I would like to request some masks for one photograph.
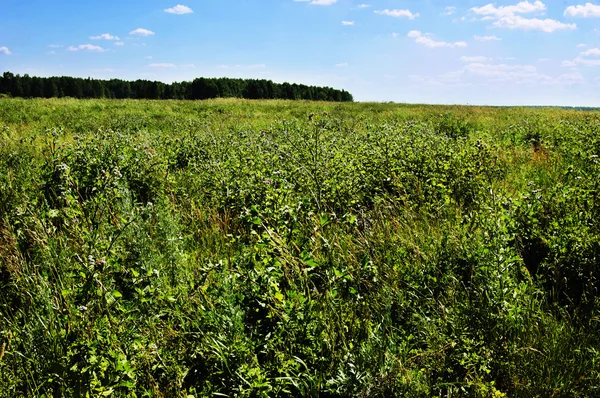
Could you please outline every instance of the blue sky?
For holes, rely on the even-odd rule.
[[[571,105],[600,106],[600,2],[577,0],[482,1],[475,0],[121,0],[0,0],[0,71],[42,76],[63,75],[100,78],[149,79],[170,82],[201,77],[250,77],[329,86],[347,89],[360,101],[380,101],[509,105]]]

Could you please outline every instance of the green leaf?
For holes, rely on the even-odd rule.
[[[274,297],[277,301],[282,302],[283,302],[284,298],[284,295],[280,292],[276,292],[278,293],[275,293]]]

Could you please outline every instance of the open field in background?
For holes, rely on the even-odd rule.
[[[276,396],[563,397],[600,395],[600,266],[600,112],[546,109],[231,100],[185,101],[37,100],[0,99],[0,396]]]

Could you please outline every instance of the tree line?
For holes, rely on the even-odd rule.
[[[62,77],[35,77],[4,72],[0,79],[0,94],[23,98],[42,97],[48,98],[61,97],[87,98],[140,99],[187,99],[198,100],[214,98],[226,98],[230,97],[252,99],[276,99],[309,100],[352,102],[353,98],[349,92],[328,87],[309,86],[300,84],[275,83],[270,80],[254,79],[212,78],[198,78],[190,82],[176,82],[168,84],[162,82],[145,80],[127,81],[118,79],[104,80],[88,78]]]

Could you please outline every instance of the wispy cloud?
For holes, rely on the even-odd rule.
[[[156,34],[152,31],[143,28],[139,28],[135,30],[130,32],[129,34],[131,35],[138,36],[142,36],[146,37],[147,36],[152,36]]]
[[[355,21],[341,21],[341,24],[345,26],[353,26],[355,23]]]
[[[466,47],[469,45],[463,41],[455,42],[451,42],[437,41],[431,38],[429,34],[424,34],[417,30],[413,30],[408,33],[407,37],[414,38],[416,43],[421,44],[427,47],[434,48],[441,48],[445,47],[449,48],[462,47]]]
[[[517,65],[497,64],[490,62],[474,62],[466,65],[461,69],[449,72],[436,76],[429,76],[413,75],[409,77],[413,80],[422,84],[441,86],[457,87],[472,86],[483,86],[515,84],[519,86],[528,85],[541,85],[545,86],[558,85],[566,86],[585,82],[583,76],[577,72],[564,74],[554,77],[539,72],[534,65]]]
[[[114,45],[119,46],[123,46],[126,44],[123,42],[115,42]]]
[[[392,10],[386,9],[382,10],[375,10],[374,13],[380,15],[384,15],[394,17],[406,17],[412,20],[416,19],[415,18],[419,17],[419,13],[413,13],[409,10],[405,9],[394,9]]]
[[[528,66],[512,67],[513,66],[481,63],[471,63],[458,70],[452,71],[436,76],[428,76],[416,75],[408,76],[414,81],[428,85],[455,87],[461,87],[473,85],[487,85],[495,83],[499,83],[504,84],[508,83],[527,84],[533,84],[542,81],[548,81],[551,79],[539,74],[535,69]]]
[[[503,81],[509,80],[524,81],[528,79],[535,80],[545,79],[545,76],[539,74],[536,67],[532,65],[510,65],[502,64],[480,63],[473,63],[466,65],[465,70],[472,74],[477,75],[496,80]]]
[[[13,54],[12,53],[6,46],[2,46],[1,48],[0,46],[0,54],[9,55]]]
[[[349,65],[349,64],[345,62],[343,63],[339,63],[334,66],[338,67],[348,67]]]
[[[567,7],[564,13],[564,16],[569,17],[578,17],[585,18],[600,17],[600,5],[595,5],[589,2],[584,5],[580,5],[572,6]]]
[[[227,69],[231,68],[234,69],[262,69],[266,68],[266,64],[234,64],[236,65],[220,64],[222,65],[217,65],[218,68]]]
[[[179,4],[175,6],[174,7],[165,9],[164,12],[179,15],[189,14],[193,13],[193,11],[190,7],[183,5]]]
[[[486,62],[490,60],[488,57],[482,56],[463,56],[459,59],[461,59],[461,61],[470,63],[475,62],[480,62],[478,63]]]
[[[145,56],[144,59],[148,59],[149,60],[153,58],[152,56]]]
[[[587,59],[580,57],[576,57],[574,60],[570,61],[563,61],[562,66],[567,67],[573,67],[579,65],[591,67],[589,66],[600,66],[600,59]]]
[[[51,44],[46,47],[51,48],[59,48],[63,47],[63,45],[53,44]]]
[[[96,36],[91,36],[90,39],[93,40],[103,40],[101,39],[108,40],[119,40],[121,39],[117,36],[114,36],[108,33],[106,33]]]
[[[560,82],[563,82],[568,84],[583,83],[585,79],[580,73],[576,72],[574,73],[562,74],[556,79]]]
[[[82,45],[74,46],[69,46],[66,51],[75,52],[80,51],[99,52],[103,52],[108,51],[103,48],[102,47],[90,44],[80,44]]]
[[[315,5],[319,5],[326,6],[334,4],[338,1],[336,0],[295,0],[293,1],[300,2],[311,2],[308,4]]]
[[[580,53],[575,59],[571,60],[566,60],[562,62],[562,67],[568,67],[573,68],[579,66],[586,66],[591,67],[600,66],[600,59],[589,59],[585,57],[600,57],[600,48],[591,48],[587,50]]]
[[[176,65],[172,63],[154,63],[147,66],[154,68],[177,68],[177,65]]]
[[[501,41],[502,39],[494,35],[490,36],[483,36],[473,35],[474,39],[478,41]]]
[[[358,7],[360,9],[368,8],[372,6],[371,5],[365,4],[359,4]]]
[[[449,6],[445,8],[442,14],[444,16],[450,16],[456,13],[457,8],[454,6]]]

